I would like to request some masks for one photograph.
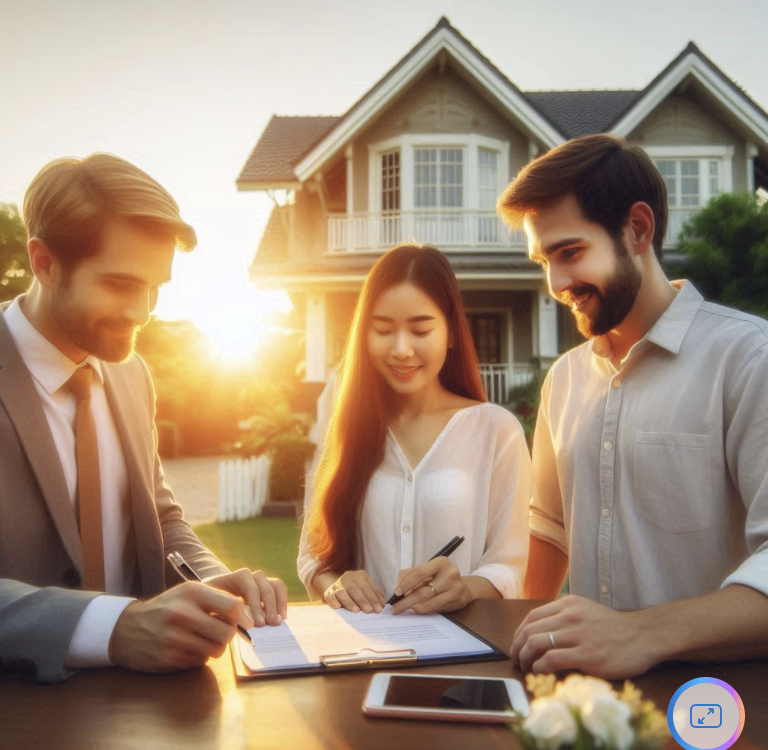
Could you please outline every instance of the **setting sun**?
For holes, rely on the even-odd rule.
[[[275,313],[287,314],[292,308],[288,295],[282,291],[263,291],[255,289],[244,272],[215,272],[184,260],[193,260],[182,256],[182,262],[174,265],[174,279],[162,293],[155,314],[163,320],[189,320],[207,337],[213,354],[222,364],[237,365],[248,361],[260,348],[271,331],[276,328],[273,318]]]

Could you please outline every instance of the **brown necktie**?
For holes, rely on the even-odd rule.
[[[95,424],[91,408],[91,384],[94,371],[89,365],[76,370],[66,385],[77,400],[75,427],[77,475],[77,488],[79,511],[79,522],[84,565],[83,570],[83,589],[93,591],[105,591],[103,539],[98,448]]]

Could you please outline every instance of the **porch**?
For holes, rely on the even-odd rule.
[[[327,222],[328,240],[328,251],[333,253],[378,250],[390,247],[404,241],[413,240],[434,245],[443,250],[453,248],[474,248],[487,250],[526,252],[526,239],[521,229],[511,233],[493,210],[440,209],[430,210],[344,214],[330,214]]]
[[[480,364],[480,372],[484,387],[489,401],[498,404],[503,404],[508,402],[512,390],[527,385],[533,381],[537,374],[535,365],[529,364],[506,364]]]

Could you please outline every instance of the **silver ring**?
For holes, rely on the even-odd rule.
[[[547,633],[549,639],[553,650],[557,648],[556,644],[555,639],[552,633],[550,632],[551,633]]]
[[[439,594],[438,593],[434,587],[430,584],[425,585],[433,591],[433,597],[435,597]]]

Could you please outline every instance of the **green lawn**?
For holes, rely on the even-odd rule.
[[[294,518],[258,518],[222,523],[214,523],[197,526],[194,530],[202,542],[210,549],[232,570],[242,567],[264,570],[267,574],[281,578],[286,584],[290,601],[308,601],[306,590],[297,577],[296,566],[300,534],[300,527]]]
[[[206,524],[195,527],[195,531],[203,543],[210,549],[232,570],[245,566],[250,569],[262,569],[271,576],[279,577],[286,583],[290,602],[308,601],[305,588],[298,579],[296,568],[300,531],[299,523],[294,518],[269,518],[258,517],[249,520]],[[568,578],[566,577],[560,596],[568,594]]]

